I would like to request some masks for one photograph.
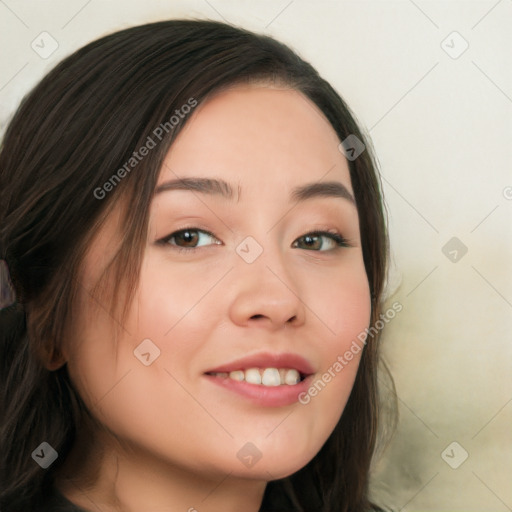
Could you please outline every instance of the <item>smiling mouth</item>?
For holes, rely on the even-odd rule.
[[[269,387],[286,386],[293,386],[303,381],[308,375],[301,373],[297,370],[293,368],[276,368],[270,367],[268,368],[252,368],[236,370],[228,372],[207,372],[205,375],[242,382]]]

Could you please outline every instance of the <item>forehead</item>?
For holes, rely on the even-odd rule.
[[[167,180],[188,176],[221,177],[232,183],[240,183],[243,189],[249,189],[254,186],[283,187],[290,190],[291,185],[303,182],[339,180],[351,191],[348,164],[342,153],[338,149],[339,137],[318,107],[301,93],[293,89],[266,85],[241,85],[219,93],[197,107],[172,146],[165,160],[159,179],[159,184]]]

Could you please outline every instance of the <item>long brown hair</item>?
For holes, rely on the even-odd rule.
[[[188,118],[163,133],[157,147],[113,185],[112,178],[159,127],[192,98],[198,104],[225,87],[249,81],[279,82],[300,91],[320,108],[342,142],[351,133],[365,143],[366,150],[348,165],[358,210],[364,262],[371,292],[372,325],[379,319],[387,253],[387,236],[379,178],[370,144],[344,101],[313,67],[276,40],[215,21],[171,20],[126,29],[96,40],[64,59],[24,98],[5,132],[0,155],[0,257],[7,262],[17,302],[0,311],[1,424],[0,433],[1,473],[0,508],[5,512],[38,509],[54,480],[55,473],[73,444],[77,430],[87,411],[70,380],[65,365],[51,372],[45,363],[57,357],[67,329],[73,323],[72,305],[80,284],[77,277],[85,249],[104,219],[121,198],[124,205],[124,240],[106,272],[116,285],[111,302],[122,284],[126,286],[125,310],[134,294],[147,230],[149,207],[164,157]],[[261,510],[362,512],[372,509],[368,499],[368,476],[377,433],[378,400],[377,391],[378,335],[368,338],[348,403],[336,428],[313,460],[293,476],[268,483]],[[45,471],[31,459],[31,453],[44,440],[57,450],[59,458]]]

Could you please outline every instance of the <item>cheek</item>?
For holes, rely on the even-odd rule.
[[[190,432],[190,422],[199,424],[204,418],[204,412],[191,398],[187,391],[193,392],[194,362],[200,348],[207,342],[212,331],[209,318],[213,315],[212,304],[201,300],[218,280],[219,270],[196,269],[195,274],[185,272],[180,268],[155,258],[146,260],[141,268],[140,283],[126,319],[121,328],[104,309],[86,295],[82,296],[79,308],[80,320],[76,327],[77,335],[72,353],[68,360],[68,369],[78,391],[93,414],[105,425],[118,434],[148,440],[143,436],[151,432],[151,438],[157,438],[164,444],[173,445],[164,432],[175,435],[177,431]],[[119,339],[114,340],[114,330],[119,326]],[[171,428],[161,429],[158,425],[166,425]]]
[[[200,322],[180,322],[187,310],[170,307],[170,300],[153,300],[153,286],[143,286],[137,294],[126,322],[119,331],[120,337],[115,342],[112,318],[102,308],[96,307],[93,301],[84,298],[82,305],[88,304],[90,309],[84,311],[79,329],[80,333],[68,362],[68,370],[79,394],[94,417],[117,436],[131,441],[156,453],[161,452],[185,461],[189,447],[194,446],[196,433],[189,426],[204,423],[204,412],[191,398],[189,392],[195,393],[188,383],[189,362],[194,351],[194,333],[187,328],[201,325]],[[145,354],[149,354],[150,365],[143,364]],[[176,324],[167,337],[163,334]]]
[[[354,258],[353,264],[347,266],[335,276],[331,275],[328,280],[319,276],[317,281],[318,289],[316,293],[310,292],[308,308],[318,319],[319,342],[317,348],[321,356],[322,365],[319,371],[314,377],[306,393],[301,396],[299,400],[307,411],[305,414],[318,420],[314,427],[319,439],[325,439],[334,428],[343,411],[351,391],[364,347],[365,333],[371,319],[371,296],[365,269],[361,258]],[[324,290],[321,294],[318,290]]]
[[[150,255],[142,266],[138,291],[126,323],[127,330],[140,338],[150,338],[157,346],[161,352],[158,360],[159,364],[169,369],[179,369],[182,374],[197,355],[199,349],[215,334],[213,330],[218,319],[222,306],[218,300],[220,287],[215,287],[229,266],[219,262],[215,267],[208,265],[181,265],[168,261],[162,256]]]
[[[321,337],[323,346],[318,348],[332,354],[346,349],[350,342],[368,327],[371,315],[371,297],[368,281],[361,253],[354,251],[347,259],[346,264],[335,272],[318,272],[312,276],[308,276],[306,290],[303,300],[311,317],[317,331]]]

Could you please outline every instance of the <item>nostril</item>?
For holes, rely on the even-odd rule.
[[[255,315],[254,315],[250,318],[253,319],[261,318],[264,316],[261,314],[257,314]]]

